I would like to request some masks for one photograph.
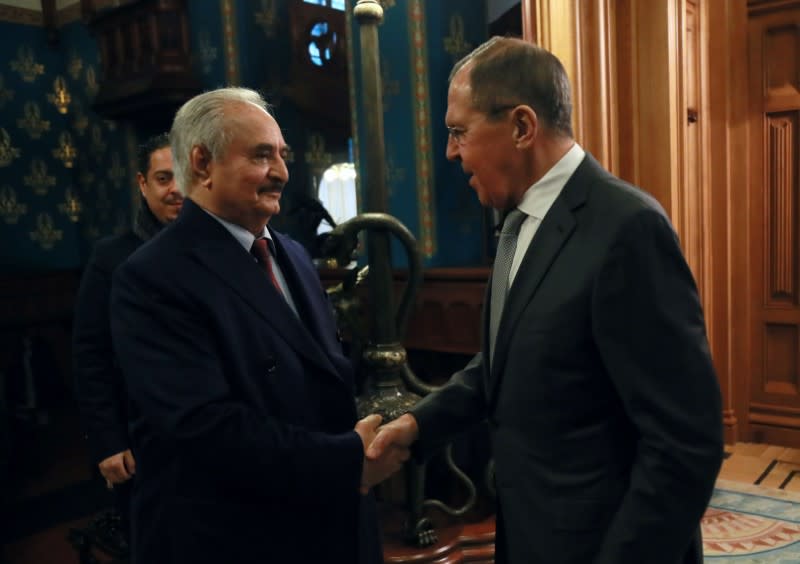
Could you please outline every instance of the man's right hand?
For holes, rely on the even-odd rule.
[[[135,473],[135,460],[130,449],[113,455],[101,461],[98,465],[100,472],[105,479],[107,487],[111,489],[114,485],[123,483],[131,479]]]
[[[417,440],[419,431],[416,419],[409,412],[388,423],[378,428],[376,436],[367,450],[366,455],[367,459],[374,460],[380,458],[386,451],[393,447],[408,449]]]

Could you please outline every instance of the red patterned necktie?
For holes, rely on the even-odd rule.
[[[276,278],[272,268],[272,264],[270,258],[272,253],[268,247],[269,241],[264,237],[255,239],[250,251],[256,258],[258,263],[267,274],[273,285],[283,297],[283,292]]]

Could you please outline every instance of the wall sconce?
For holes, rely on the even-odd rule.
[[[59,138],[59,144],[57,148],[52,151],[54,157],[62,161],[62,162],[66,168],[73,168],[74,162],[77,157],[77,150],[72,141],[71,135],[67,132],[62,132]]]
[[[68,107],[71,101],[71,96],[68,92],[64,78],[60,76],[57,76],[53,85],[54,92],[47,95],[48,101],[55,105],[59,113],[64,114],[68,114]]]

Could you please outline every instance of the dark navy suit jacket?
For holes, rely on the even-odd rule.
[[[372,499],[358,495],[363,456],[362,442],[353,430],[356,420],[352,366],[342,354],[332,313],[313,265],[301,245],[273,231],[279,262],[299,311],[296,316],[248,252],[216,220],[188,199],[178,219],[133,255],[115,274],[111,304],[113,341],[127,383],[131,406],[130,432],[138,467],[133,506],[133,564],[249,562],[339,562],[348,564],[381,562],[378,534]]]
[[[73,331],[73,371],[75,378],[75,390],[93,460],[97,464],[108,457],[130,448],[127,430],[127,404],[123,378],[113,354],[109,318],[109,304],[113,271],[130,256],[144,241],[131,231],[125,233],[100,240],[95,247],[84,272],[76,301]]]
[[[634,564],[694,564],[703,561],[699,522],[711,495],[723,453],[721,397],[708,346],[703,315],[695,284],[669,220],[653,198],[607,173],[588,153],[540,224],[509,291],[497,335],[495,357],[490,369],[480,354],[443,389],[427,397],[412,410],[420,426],[420,452],[428,451],[468,424],[488,417],[495,463],[498,502],[497,563]],[[489,307],[484,308],[484,329],[488,328]]]

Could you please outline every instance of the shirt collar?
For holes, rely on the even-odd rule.
[[[201,208],[228,230],[231,234],[239,243],[244,248],[249,252],[256,238],[253,234],[241,226],[226,220],[209,211],[204,208]],[[272,238],[270,233],[265,225],[262,237],[272,241]]]
[[[546,174],[529,188],[523,196],[518,208],[527,214],[540,220],[544,218],[546,214],[570,178],[585,157],[585,151],[576,142],[556,164],[548,170]]]

